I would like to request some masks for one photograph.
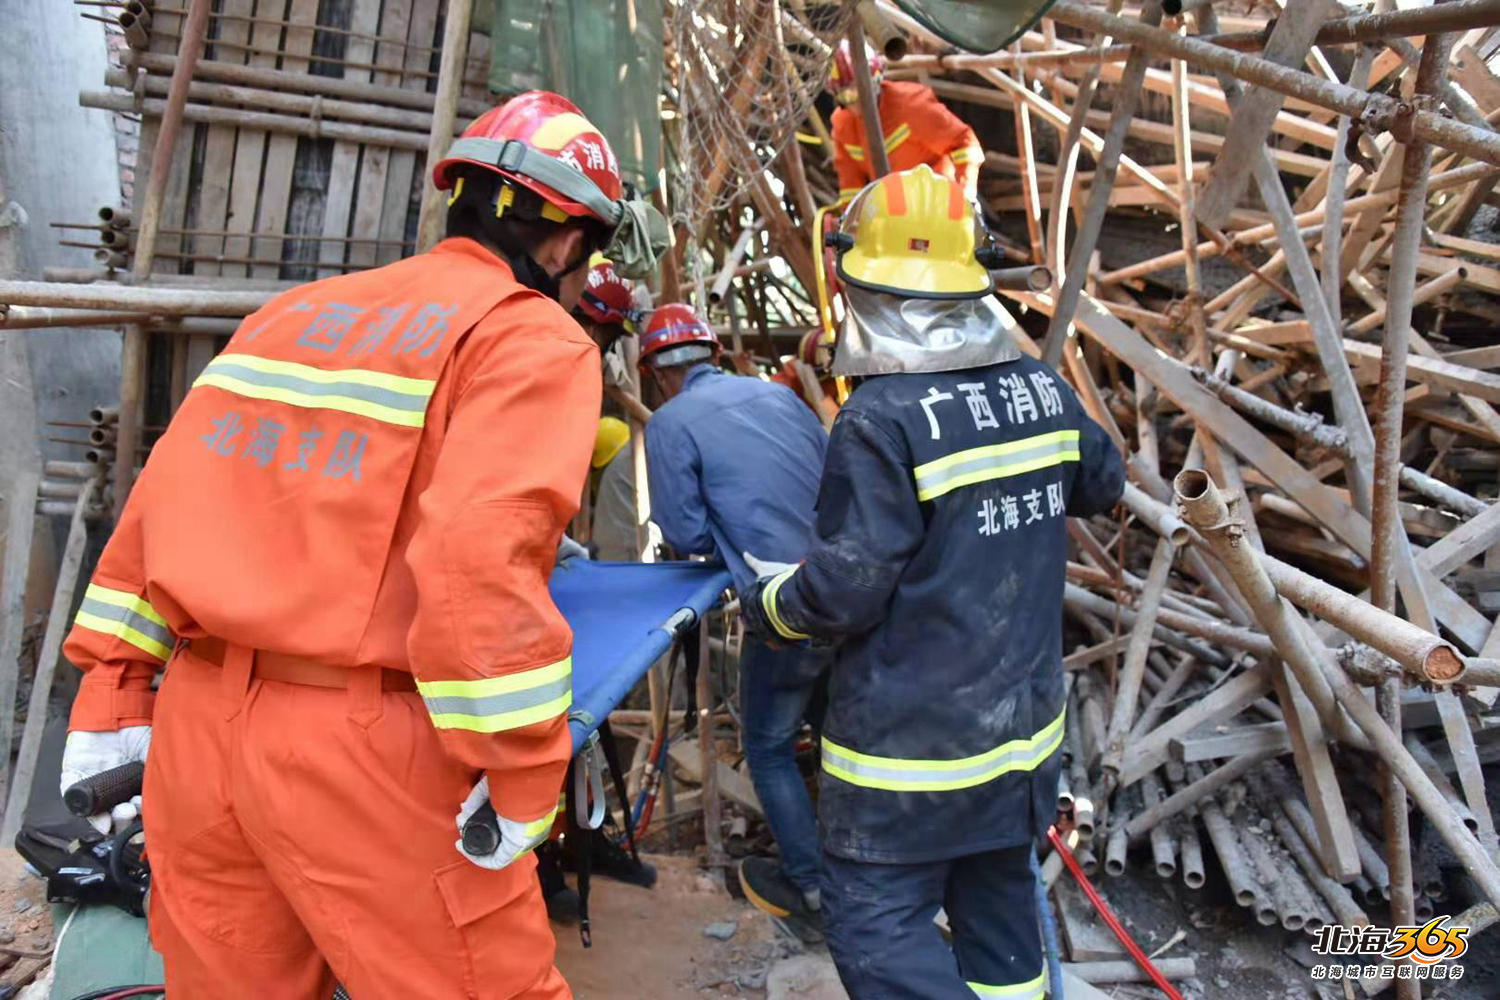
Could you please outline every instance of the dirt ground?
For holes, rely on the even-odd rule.
[[[592,881],[590,907],[594,947],[583,949],[576,925],[553,925],[558,943],[557,964],[571,986],[577,1000],[682,1000],[712,996],[764,997],[767,973],[774,962],[800,950],[780,933],[765,916],[746,903],[736,900],[701,872],[695,857],[643,855],[658,871],[657,885],[649,890],[596,876]],[[726,940],[717,940],[704,932],[714,924],[734,925],[734,933]]]
[[[595,946],[583,950],[575,926],[554,925],[558,941],[558,964],[579,1000],[682,1000],[715,996],[733,996],[771,1000],[844,1000],[825,949],[806,949],[786,937],[769,919],[709,880],[692,857],[651,855],[660,877],[652,891],[596,877],[591,899]],[[1259,926],[1226,896],[1212,890],[1223,878],[1212,871],[1207,889],[1195,891],[1156,879],[1134,863],[1122,878],[1099,879],[1097,885],[1145,951],[1154,952],[1180,928],[1188,935],[1164,954],[1168,957],[1194,957],[1199,975],[1178,985],[1186,1000],[1345,1000],[1342,984],[1314,983],[1305,966],[1313,960],[1305,935]],[[1488,1000],[1500,995],[1500,934],[1489,932],[1476,936],[1464,961],[1467,975],[1459,983],[1429,984],[1423,994],[1436,1000]],[[1153,987],[1138,985],[1100,986],[1102,993],[1118,1000],[1142,1000],[1161,996]],[[704,933],[713,924],[734,924],[734,933],[722,942]]]

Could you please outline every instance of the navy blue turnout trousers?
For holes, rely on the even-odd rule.
[[[844,986],[852,1000],[971,1000],[976,997],[1010,1000],[1041,1000],[1044,996],[1042,950],[1029,846],[1004,849],[947,860],[913,864],[889,864],[862,862],[824,854],[828,942]],[[934,920],[940,906],[946,911],[952,934],[952,949],[945,944]]]

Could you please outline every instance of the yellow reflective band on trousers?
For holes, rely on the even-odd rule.
[[[762,590],[761,597],[762,607],[772,625],[782,637],[791,640],[801,640],[811,638],[807,635],[796,631],[787,626],[780,616],[776,601],[777,594],[782,586],[796,571],[798,567],[793,567],[773,577]]]
[[[932,500],[962,486],[1014,476],[1080,459],[1078,430],[1064,430],[1052,432],[1001,444],[963,450],[916,467],[914,471],[919,501]]]
[[[552,664],[495,677],[473,680],[419,681],[417,686],[436,728],[489,733],[511,730],[550,719],[567,710],[571,704],[571,661],[571,657]]]
[[[74,622],[76,626],[118,638],[156,659],[164,662],[169,659],[176,640],[165,620],[147,601],[131,592],[117,590],[97,584],[89,584]]]
[[[1064,728],[1065,711],[1032,737],[1013,740],[975,756],[949,760],[904,759],[863,754],[837,745],[825,736],[822,741],[822,769],[832,776],[858,786],[900,792],[932,792],[960,790],[987,783],[1011,772],[1035,770],[1061,745]]]
[[[247,354],[221,354],[208,364],[193,386],[214,386],[242,396],[311,409],[328,409],[350,413],[401,426],[423,427],[426,409],[436,384],[434,380],[418,379],[365,369],[327,370],[292,362],[278,361]]]
[[[1002,986],[984,984],[970,981],[965,984],[980,998],[1004,998],[1004,1000],[1045,1000],[1044,975],[1040,974],[1033,979],[1024,983]]]

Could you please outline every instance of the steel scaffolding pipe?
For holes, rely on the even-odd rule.
[[[1282,596],[1315,615],[1335,625],[1352,638],[1363,642],[1394,660],[1420,681],[1450,684],[1464,672],[1464,661],[1456,649],[1445,640],[1359,598],[1312,576],[1269,555],[1263,555],[1262,563],[1275,588]]]
[[[1489,163],[1500,165],[1500,133],[1486,132],[1413,107],[1392,97],[1338,84],[1262,59],[1087,7],[1072,0],[1061,0],[1049,10],[1049,16],[1058,23],[1105,35],[1140,46],[1158,55],[1181,59],[1193,65],[1261,86],[1358,119],[1368,131],[1385,131],[1404,119],[1403,133]]]
[[[1329,691],[1367,737],[1369,747],[1398,778],[1476,884],[1489,899],[1500,904],[1500,871],[1476,838],[1469,832],[1438,788],[1429,779],[1369,701],[1337,665],[1324,664],[1312,656],[1299,630],[1289,636],[1292,614],[1280,598],[1258,557],[1244,542],[1242,528],[1231,517],[1230,510],[1210,477],[1202,470],[1185,470],[1176,477],[1174,487],[1187,521],[1200,531],[1230,572],[1283,653],[1284,660],[1297,672],[1305,690],[1317,704],[1312,682],[1321,679],[1320,692]]]
[[[12,306],[99,310],[114,314],[130,311],[145,315],[174,316],[189,315],[243,317],[262,307],[280,293],[269,291],[222,291],[210,289],[186,289],[117,284],[87,285],[68,283],[0,280],[0,310]]]

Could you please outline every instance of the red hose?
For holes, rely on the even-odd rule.
[[[1150,959],[1124,928],[1090,882],[1055,826],[1048,829],[1048,838],[1070,872],[1099,914],[1136,963],[1171,1000],[1183,1000],[1182,996],[1166,979],[1152,963]]]
[[[164,986],[142,986],[127,988],[100,998],[100,1000],[122,1000],[126,998],[150,995],[164,995]]]

